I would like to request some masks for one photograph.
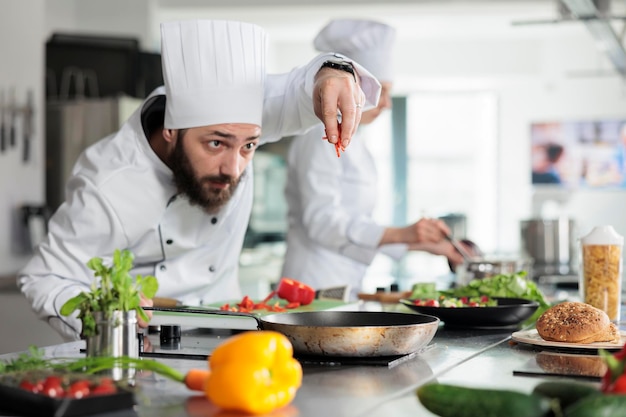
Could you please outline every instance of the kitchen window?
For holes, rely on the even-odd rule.
[[[377,157],[379,204],[374,214],[375,219],[383,224],[409,224],[424,216],[435,217],[453,213],[466,215],[467,235],[486,252],[493,252],[496,246],[498,218],[497,211],[497,118],[498,104],[496,94],[491,92],[415,92],[406,96],[405,138],[396,136],[391,140],[379,140],[392,135],[392,115],[388,112],[367,128],[368,146]],[[401,288],[409,288],[413,282],[430,281],[449,272],[446,258],[415,252],[409,253],[399,265],[383,255],[379,255],[369,269],[364,284],[366,291],[373,291],[377,288],[397,281]],[[406,158],[406,168],[394,162],[394,152],[404,154]],[[400,119],[395,114],[395,124]]]

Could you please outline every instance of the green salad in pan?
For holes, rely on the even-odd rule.
[[[442,296],[446,298],[455,298],[460,299],[464,297],[468,298],[485,296],[490,297],[521,298],[539,302],[539,308],[528,321],[535,321],[550,305],[536,283],[527,277],[527,271],[520,271],[512,274],[501,274],[490,277],[472,280],[467,285],[446,290],[436,291],[436,283],[418,283],[413,285],[410,299],[431,299],[438,300]]]

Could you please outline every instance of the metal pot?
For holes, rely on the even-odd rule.
[[[466,262],[458,266],[456,271],[457,277],[457,285],[463,286],[468,284],[471,280],[484,278],[502,274],[511,274],[522,271],[527,271],[527,276],[532,277],[533,259],[527,258],[513,258],[485,257]]]
[[[567,267],[565,272],[570,273],[569,269],[575,264],[576,258],[576,246],[574,237],[575,233],[575,221],[565,218],[551,220],[545,219],[533,219],[521,221],[520,225],[521,231],[521,235],[522,249],[526,255],[534,259],[535,268],[538,275],[542,275],[545,273],[558,274],[563,271],[563,267]]]
[[[346,357],[370,357],[403,355],[419,351],[432,340],[438,328],[440,320],[436,317],[420,314],[393,312],[349,311],[321,311],[282,313],[262,316],[246,313],[223,311],[215,311],[214,314],[254,317],[260,330],[273,330],[284,334],[291,342],[295,352],[301,354]]]

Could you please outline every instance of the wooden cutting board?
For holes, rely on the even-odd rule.
[[[322,299],[323,300],[315,299],[310,304],[287,310],[286,312],[320,311],[325,310],[341,310],[349,308],[356,305],[355,303],[347,303],[340,300]],[[207,304],[206,307],[213,307],[218,308],[227,303],[233,306],[240,302],[242,300],[231,300],[222,302]],[[273,314],[274,312],[263,310],[255,310],[254,313],[260,315]],[[288,303],[284,300],[279,300],[279,305],[283,307]],[[267,304],[272,305],[277,301],[276,300],[272,300]]]
[[[154,307],[146,310],[152,310],[153,317],[150,321],[150,325],[176,325],[194,327],[245,330],[252,330],[257,328],[257,322],[253,317],[262,317],[269,314],[278,314],[265,310],[256,310],[247,317],[237,316],[227,316],[210,314],[228,301],[218,303],[214,303],[200,307],[183,306],[167,307]],[[314,300],[311,304],[288,310],[282,314],[287,314],[297,312],[331,310],[340,311],[351,310],[355,310],[358,305],[354,303],[347,303],[337,300]],[[234,305],[241,300],[234,300],[228,304]]]
[[[383,303],[398,303],[400,299],[406,299],[410,297],[412,291],[402,291],[400,292],[390,292],[368,293],[358,293],[358,299],[366,301],[375,301]]]

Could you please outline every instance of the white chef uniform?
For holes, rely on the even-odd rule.
[[[287,250],[281,275],[302,281],[317,289],[343,285],[351,285],[351,298],[356,298],[368,266],[379,251],[399,260],[406,252],[408,246],[399,244],[378,247],[385,228],[371,219],[377,197],[377,176],[374,158],[357,132],[346,151],[338,158],[334,149],[322,141],[315,140],[323,131],[323,126],[319,126],[304,135],[294,138],[288,153],[288,170],[285,194],[287,200],[289,227],[287,235]],[[340,19],[332,21],[320,31],[314,42],[317,51],[334,50],[358,61],[381,81],[391,81],[391,52],[396,30],[387,25],[372,21]]]
[[[256,26],[230,21],[225,27],[218,21],[199,21],[197,33],[182,24],[184,42],[175,43],[181,36],[181,29],[174,26],[163,27],[162,52],[166,88],[159,87],[117,132],[90,147],[79,157],[67,186],[67,199],[51,219],[47,236],[18,277],[18,284],[40,318],[46,321],[68,340],[78,338],[82,326],[75,317],[60,317],[59,310],[66,301],[91,285],[94,273],[85,266],[88,260],[97,255],[110,264],[114,249],[130,249],[136,257],[132,274],[154,274],[159,280],[158,296],[176,298],[189,305],[242,297],[238,281],[238,260],[250,214],[253,194],[252,165],[248,166],[231,201],[212,216],[196,206],[190,205],[186,197],[177,193],[171,170],[162,162],[150,147],[141,123],[142,112],[153,105],[168,90],[165,113],[165,126],[170,128],[221,123],[228,118],[225,108],[230,108],[238,122],[256,122],[263,127],[262,143],[304,131],[320,121],[314,115],[311,97],[314,76],[323,62],[333,58],[333,54],[322,54],[305,66],[285,74],[263,77],[244,72],[264,72],[264,64],[257,66],[265,50],[265,36]],[[253,107],[235,105],[246,96],[240,91],[229,97],[229,89],[218,90],[205,79],[206,94],[193,97],[175,94],[185,89],[175,77],[220,78],[220,89],[224,84],[223,77],[233,77],[234,83],[241,83],[241,76],[266,85],[251,96],[260,112]],[[198,73],[201,64],[188,58],[213,39],[218,44],[224,40],[214,34],[229,30],[230,52],[218,47],[208,52],[220,66],[215,72]],[[365,92],[369,102],[376,102],[379,93],[376,80],[355,62],[357,69],[373,89]],[[217,111],[206,114],[184,111],[199,104]],[[193,66],[177,67],[182,52]],[[252,52],[256,59],[248,65],[243,58]],[[207,26],[211,26],[212,36],[206,35]]]

